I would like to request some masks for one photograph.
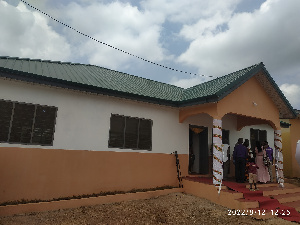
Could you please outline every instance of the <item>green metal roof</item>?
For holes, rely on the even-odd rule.
[[[292,110],[291,106],[273,80],[270,76],[262,63],[257,64],[249,67],[212,80],[189,88],[185,89],[172,85],[151,80],[108,69],[98,66],[74,63],[30,59],[2,56],[0,59],[0,76],[15,79],[61,87],[109,95],[126,98],[135,99],[158,104],[169,105],[177,107],[186,106],[218,101],[233,91],[252,77],[259,72],[263,72],[273,87],[284,101],[289,110]]]
[[[223,95],[232,91],[238,86],[239,86],[243,83],[250,78],[250,76],[255,74],[260,67],[261,65],[260,64],[256,64],[247,68],[234,72],[225,76],[219,77],[210,81],[203,83],[200,84],[187,89],[184,92],[183,101],[206,97],[209,96],[215,96],[219,101],[221,97],[225,97]]]
[[[30,77],[39,80],[47,80],[58,83],[62,82],[66,84],[77,86],[84,86],[88,89],[94,90],[97,89],[114,91],[123,93],[136,95],[159,99],[175,101],[180,101],[182,95],[183,89],[175,86],[166,84],[119,72],[101,67],[90,65],[79,64],[48,61],[24,59],[8,57],[0,57],[0,71],[21,72],[24,77]]]

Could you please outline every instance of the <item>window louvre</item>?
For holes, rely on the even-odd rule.
[[[0,100],[0,141],[3,142],[14,143],[31,144],[48,145],[52,145],[53,141],[54,129],[56,117],[56,113],[57,109],[56,107],[38,105]]]
[[[12,118],[13,103],[11,102],[4,101],[0,101],[0,141],[3,142],[7,142],[9,137],[8,138],[10,128],[11,116]]]
[[[48,144],[48,145],[52,143],[54,131],[54,123],[56,115],[56,108],[52,107],[42,106],[37,106],[36,112],[35,119],[33,134],[32,143],[41,143]]]
[[[152,120],[131,117],[113,114],[112,113],[110,120],[109,143],[109,147],[122,148],[130,149],[151,150],[152,146]]]
[[[30,143],[32,130],[33,122],[35,107],[34,105],[19,104],[15,104],[11,129],[10,137],[9,142],[22,143]]]
[[[139,136],[139,143],[138,148],[141,149],[151,149],[152,147],[152,121],[150,120],[140,119]]]
[[[110,124],[109,143],[109,147],[119,147],[124,145],[124,140],[125,122],[125,117],[116,115],[112,115],[110,120]]]
[[[135,149],[138,148],[138,136],[139,120],[134,118],[126,117],[126,121],[125,138],[125,148],[131,148]]]

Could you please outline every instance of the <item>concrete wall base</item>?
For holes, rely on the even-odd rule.
[[[71,208],[75,208],[83,206],[90,206],[100,204],[105,204],[118,202],[132,200],[149,199],[158,196],[170,194],[170,193],[183,192],[183,188],[175,188],[171,189],[167,189],[154,191],[131,193],[103,196],[87,198],[66,200],[46,202],[14,205],[0,206],[0,216],[7,216],[16,214],[20,214],[34,212],[42,212],[55,210]]]

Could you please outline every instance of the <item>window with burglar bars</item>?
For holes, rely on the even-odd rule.
[[[150,150],[151,152],[152,146],[152,120],[125,116],[115,114],[111,114],[110,122],[109,141],[108,146],[114,148],[119,148],[139,150]]]
[[[0,142],[15,143],[27,144],[40,145],[52,145],[53,143],[54,130],[56,117],[57,107],[37,105],[32,104],[0,100]]]

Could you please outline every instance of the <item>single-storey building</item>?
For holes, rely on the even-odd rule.
[[[283,151],[283,157],[285,162],[284,165],[284,172],[285,176],[292,177],[300,177],[300,112],[299,110],[295,110],[297,115],[297,117],[292,119],[284,119],[283,118],[282,123],[284,123],[281,130],[282,130],[283,149],[287,149],[287,151]]]
[[[167,186],[178,186],[177,171],[174,154],[175,150],[179,158],[181,176],[187,176],[189,173],[210,176],[216,185],[220,184],[223,178],[222,159],[222,144],[226,142],[230,147],[231,157],[237,138],[249,139],[253,148],[256,141],[268,141],[271,147],[275,149],[278,168],[278,181],[283,184],[283,171],[282,144],[280,120],[296,120],[297,115],[262,63],[260,63],[187,89],[111,70],[97,66],[72,63],[8,57],[0,57],[0,202],[28,199],[48,199],[109,191],[127,191],[133,189],[143,189]],[[195,157],[194,163],[189,165],[189,155],[192,151]],[[232,163],[227,175],[234,175]]]

